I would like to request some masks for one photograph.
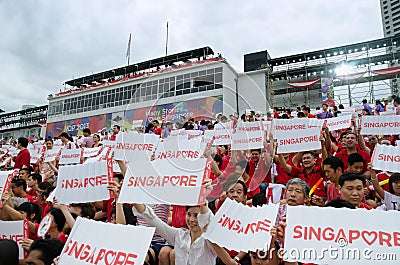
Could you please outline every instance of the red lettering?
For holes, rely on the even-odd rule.
[[[298,225],[296,226],[295,226],[293,230],[294,234],[293,238],[296,239],[302,238],[302,226]]]

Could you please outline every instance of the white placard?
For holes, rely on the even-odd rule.
[[[303,119],[273,119],[272,127],[273,131],[273,135],[275,139],[282,131],[296,131],[305,130],[309,128],[309,119],[301,118]]]
[[[250,207],[236,202],[229,199],[226,199],[214,218],[213,217],[206,231],[202,236],[207,239],[221,246],[231,250],[248,252],[250,250],[264,249],[270,244],[271,236],[270,231],[275,222],[278,211],[279,205],[275,204],[271,204],[260,207]]]
[[[55,196],[60,204],[80,203],[100,201],[109,199],[109,192],[107,188],[109,180],[107,173],[107,165],[105,160],[95,162],[75,165],[60,166],[57,182],[57,188]]]
[[[88,157],[93,157],[98,156],[102,149],[102,146],[98,146],[100,147],[88,148],[83,148],[83,157],[87,158]]]
[[[400,256],[400,233],[398,229],[398,225],[399,211],[387,211],[325,207],[287,206],[287,224],[285,232],[285,243],[283,257],[285,261],[297,261],[306,263],[327,264],[368,264],[372,262],[374,264],[398,264],[398,260]],[[395,255],[396,260],[390,260],[388,254]],[[322,215],[325,218],[315,218]]]
[[[395,115],[393,116],[364,116],[362,117],[361,126],[361,132],[359,132],[363,135],[388,135],[399,134],[400,132],[400,115]]]
[[[113,148],[114,154],[114,160],[120,160],[127,161],[126,156],[128,156],[128,153],[140,151],[145,152],[150,155],[155,151],[160,140],[159,136],[154,134],[139,134],[131,132],[127,132],[123,133],[119,133],[120,137],[117,138],[115,147]]]
[[[9,239],[14,241],[17,243],[19,251],[19,259],[24,259],[24,251],[22,247],[22,245],[24,238],[28,236],[27,225],[27,224],[24,220],[18,221],[1,221],[0,219],[0,239]]]
[[[393,146],[383,145],[377,144],[374,151],[373,156],[371,159],[372,163],[373,169],[377,170],[381,170],[391,172],[400,172],[400,147],[398,146]]]
[[[239,150],[258,149],[263,148],[265,131],[263,130],[262,125],[260,121],[252,122],[245,122],[239,121],[235,131],[232,135],[232,145],[231,150]]]
[[[81,148],[72,149],[68,149],[64,148],[65,149],[62,149],[60,156],[59,164],[65,164],[63,165],[72,164],[77,164],[81,162],[81,158],[82,150]]]
[[[277,153],[287,153],[298,152],[321,149],[320,132],[319,128],[308,128],[310,129],[296,131],[294,134],[293,131],[280,131],[277,135],[277,142],[278,144]]]
[[[159,143],[155,156],[155,159],[171,159],[182,158],[190,160],[195,160],[199,159],[203,155],[206,145],[206,144],[201,137],[196,137],[191,140],[187,140],[185,136],[181,137],[177,137],[169,138],[165,141],[163,143]]]
[[[46,151],[44,155],[44,162],[50,162],[54,161],[57,156],[59,156],[60,152],[61,149],[56,149],[52,148],[54,149],[48,150]]]
[[[59,265],[66,265],[109,264],[115,265],[119,264],[130,265],[143,264],[154,232],[155,228],[140,226],[122,225],[95,221],[84,218],[78,217],[60,256]]]
[[[327,121],[326,125],[329,129],[331,131],[345,129],[351,127],[351,123],[352,115],[343,115],[343,116],[332,118],[327,119]]]

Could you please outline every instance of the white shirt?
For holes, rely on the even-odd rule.
[[[388,210],[395,210],[400,211],[400,197],[390,193],[386,191],[384,191],[384,198],[383,202],[387,209]]]
[[[172,227],[162,221],[156,216],[151,208],[146,206],[146,209],[142,214],[138,213],[133,207],[134,214],[146,220],[148,224],[156,228],[156,232],[158,233],[175,247],[175,265],[198,265],[215,264],[217,256],[210,242],[202,237],[198,237],[191,245],[191,240],[190,231],[186,229]]]

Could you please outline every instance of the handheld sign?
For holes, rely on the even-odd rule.
[[[133,226],[99,222],[78,217],[60,256],[59,265],[85,265],[89,264],[130,265],[143,264],[154,232],[156,228],[152,228],[141,226]]]
[[[373,169],[386,171],[391,172],[400,172],[400,147],[390,146],[377,144],[373,153],[373,155],[371,159]]]

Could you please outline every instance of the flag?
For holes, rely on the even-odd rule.
[[[128,42],[128,45],[126,55],[127,58],[130,57],[130,53],[131,41],[131,34],[130,34]]]

